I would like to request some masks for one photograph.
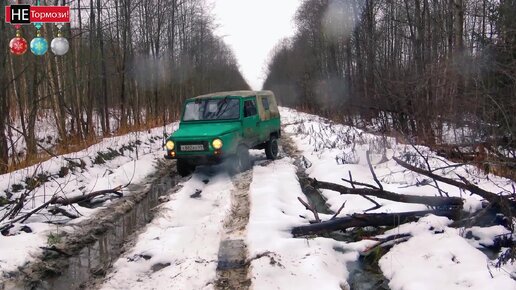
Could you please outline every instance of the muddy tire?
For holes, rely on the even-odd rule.
[[[185,160],[181,159],[178,159],[177,162],[177,170],[179,174],[183,177],[190,175],[195,169],[195,166],[194,166],[190,164]]]
[[[236,154],[231,158],[230,163],[230,173],[235,174],[242,172],[248,169],[250,165],[249,151],[247,147],[246,147],[242,145],[238,146]]]
[[[270,137],[269,141],[266,142],[265,151],[267,159],[272,160],[273,160],[277,159],[279,150],[278,141],[277,137],[273,135],[273,136]]]

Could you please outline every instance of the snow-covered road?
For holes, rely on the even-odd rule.
[[[264,154],[255,153],[255,167],[249,172],[235,176],[233,180],[219,167],[200,167],[184,185],[180,191],[172,195],[170,201],[162,205],[159,216],[139,235],[135,246],[116,262],[101,289],[228,289],[223,284],[217,284],[217,259],[221,240],[236,239],[244,239],[248,248],[249,276],[253,289],[320,289],[322,279],[326,289],[337,289],[346,283],[346,263],[357,259],[359,249],[363,250],[370,242],[352,245],[330,239],[318,238],[308,240],[291,238],[290,228],[306,221],[301,216],[307,216],[306,210],[296,202],[298,197],[303,197],[292,159],[288,157],[272,162],[266,162]],[[242,219],[241,213],[231,209],[231,197],[236,197],[234,184],[249,175],[253,176],[247,193],[251,207],[247,228],[226,232],[224,222],[233,219]]]
[[[170,201],[162,205],[158,216],[148,225],[143,233],[139,235],[135,246],[118,260],[114,265],[114,272],[107,277],[107,281],[100,289],[169,289],[179,287],[176,289],[204,289],[211,286],[216,277],[217,258],[219,247],[219,243],[223,230],[223,222],[229,211],[231,203],[230,198],[233,187],[230,177],[224,171],[214,167],[205,167],[196,171],[179,192],[170,195]]]

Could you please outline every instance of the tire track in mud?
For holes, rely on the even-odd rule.
[[[247,223],[249,223],[250,207],[249,191],[252,180],[253,170],[251,169],[233,177],[233,184],[234,188],[231,192],[231,209],[224,222],[224,230],[219,247],[217,273],[217,279],[214,284],[215,288],[219,290],[236,289],[249,289],[251,285],[251,280],[249,276],[249,271],[250,261],[245,240]],[[306,177],[305,168],[303,165],[303,159],[290,136],[283,132],[281,139],[281,151],[283,155],[294,158],[299,178]],[[311,203],[316,204],[316,208],[321,212],[325,212],[329,211],[326,206],[325,201],[319,193],[315,194],[307,194]],[[260,161],[260,166],[265,166],[272,162],[271,160]]]
[[[249,221],[250,207],[249,194],[249,190],[252,180],[253,170],[251,169],[233,177],[233,183],[234,187],[231,193],[231,208],[224,222],[224,230],[219,247],[217,271],[217,279],[214,284],[215,289],[249,289],[251,282],[248,276],[249,267],[247,246],[245,242],[246,228]]]
[[[226,218],[224,224],[224,230],[219,247],[217,273],[217,279],[214,284],[215,288],[219,290],[236,289],[249,289],[251,285],[251,280],[249,277],[249,271],[250,261],[247,248],[245,241],[246,229],[249,219],[250,209],[249,190],[252,179],[253,170],[252,169],[233,177],[233,182],[234,188],[231,192],[231,209]],[[287,133],[283,132],[281,140],[281,148],[284,155],[294,158],[294,164],[297,168],[297,174],[300,180],[306,180],[307,175],[304,170],[308,167],[305,163],[309,162],[301,156],[301,152],[297,149],[294,142]],[[307,184],[302,184],[303,190],[312,205],[313,204],[319,212],[328,213],[332,213],[326,204],[325,200],[317,190],[312,188]],[[273,161],[268,160],[261,163],[262,167]]]

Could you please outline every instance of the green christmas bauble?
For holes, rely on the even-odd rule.
[[[33,39],[32,40],[30,44],[30,48],[33,54],[36,55],[40,56],[45,54],[47,52],[48,48],[48,43],[46,39],[38,36]]]

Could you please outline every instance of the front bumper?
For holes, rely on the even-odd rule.
[[[171,155],[169,150],[166,155],[164,157],[167,159],[178,159],[185,160],[189,163],[193,165],[210,165],[219,164],[224,161],[224,156],[221,154],[217,155],[213,154],[208,154],[186,155],[177,155],[173,157]]]

